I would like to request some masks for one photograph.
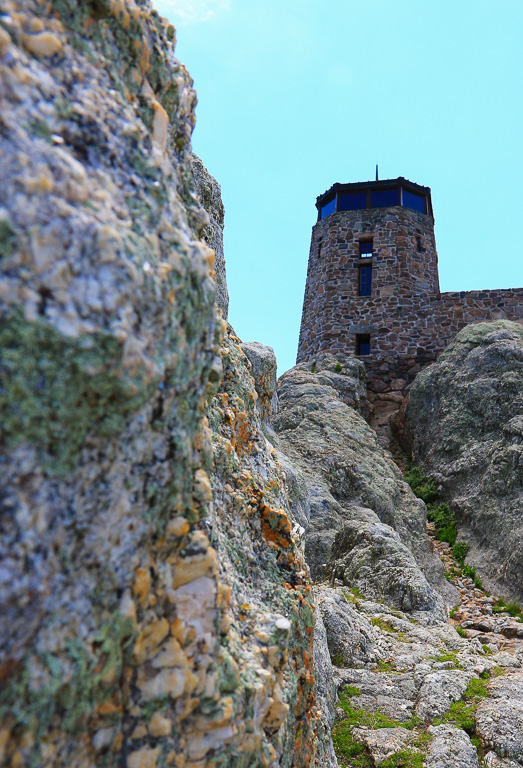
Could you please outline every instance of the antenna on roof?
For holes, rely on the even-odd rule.
[[[376,164],[376,181],[380,180],[379,179],[379,175],[378,164]]]

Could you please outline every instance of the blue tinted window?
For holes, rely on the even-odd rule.
[[[366,209],[366,202],[367,198],[366,193],[353,193],[349,194],[340,194],[339,197],[338,210],[343,211]]]
[[[360,258],[372,258],[373,252],[373,241],[368,241],[360,242]]]
[[[372,192],[372,207],[386,207],[399,205],[399,189],[390,189],[388,190],[377,190]]]
[[[372,266],[361,266],[359,272],[359,296],[371,296]]]
[[[408,207],[414,210],[424,213],[425,211],[425,201],[424,197],[407,191],[403,189],[403,203],[404,207]]]
[[[331,214],[335,211],[336,199],[337,198],[333,198],[332,200],[321,208],[321,217],[322,219]]]
[[[370,355],[370,335],[366,334],[361,335],[357,335],[356,340],[356,355]]]

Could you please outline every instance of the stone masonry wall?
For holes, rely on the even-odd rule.
[[[406,208],[396,207],[336,213],[317,223],[313,229],[297,361],[313,360],[319,352],[356,354],[356,335],[369,334],[371,343],[371,353],[361,357],[367,368],[369,398],[374,404],[378,424],[385,423],[404,397],[404,391],[423,367],[432,362],[462,328],[471,323],[495,319],[508,319],[523,322],[523,288],[496,290],[440,293],[433,218]],[[372,262],[360,259],[359,242],[371,237],[373,241],[372,274],[372,296],[358,296],[359,265]]]

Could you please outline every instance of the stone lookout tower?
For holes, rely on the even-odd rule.
[[[523,321],[523,289],[517,289],[440,293],[431,190],[400,177],[395,179],[334,185],[317,199],[318,221],[313,227],[298,351],[297,362],[312,360],[320,352],[351,354],[361,358],[367,369],[369,397],[378,410],[393,411],[403,399],[403,391],[423,366],[433,361],[460,329],[469,323],[500,318]]]

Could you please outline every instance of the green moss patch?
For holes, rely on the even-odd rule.
[[[421,720],[415,716],[411,717],[407,722],[401,722],[389,717],[378,710],[375,712],[354,708],[351,699],[361,694],[360,690],[352,686],[347,686],[340,692],[339,701],[340,707],[344,710],[345,718],[334,726],[332,734],[335,752],[341,764],[355,768],[371,768],[374,764],[366,747],[355,739],[353,735],[353,729],[359,727],[375,729],[401,727],[412,730],[421,725]],[[422,768],[422,755],[414,749],[407,748],[389,757],[386,762],[381,764],[391,768],[400,768],[404,766],[410,766]],[[423,739],[423,733],[413,737],[412,745],[417,748],[428,739]]]
[[[45,322],[26,322],[19,312],[14,312],[0,321],[0,439],[9,446],[25,442],[37,447],[48,474],[59,474],[74,468],[88,430],[106,438],[115,436],[123,430],[128,417],[142,405],[148,394],[139,373],[133,380],[121,370],[122,349],[120,344],[110,335],[100,333],[73,339],[64,336]]]
[[[113,620],[102,625],[91,649],[87,649],[79,640],[67,641],[62,658],[50,653],[30,655],[20,664],[12,679],[1,688],[0,695],[0,720],[8,717],[15,732],[29,731],[35,738],[31,766],[40,766],[39,751],[47,733],[58,726],[76,737],[88,729],[91,717],[97,706],[111,698],[121,684],[121,677],[124,665],[129,664],[134,632],[133,621],[118,613]],[[40,671],[35,683],[35,664]],[[108,715],[108,724],[114,721],[114,715]]]
[[[434,720],[434,725],[446,723],[450,723],[464,730],[470,735],[475,735],[475,716],[476,710],[481,699],[488,696],[487,686],[488,681],[481,678],[474,678],[470,680],[461,700],[453,703],[447,712],[442,716]]]

